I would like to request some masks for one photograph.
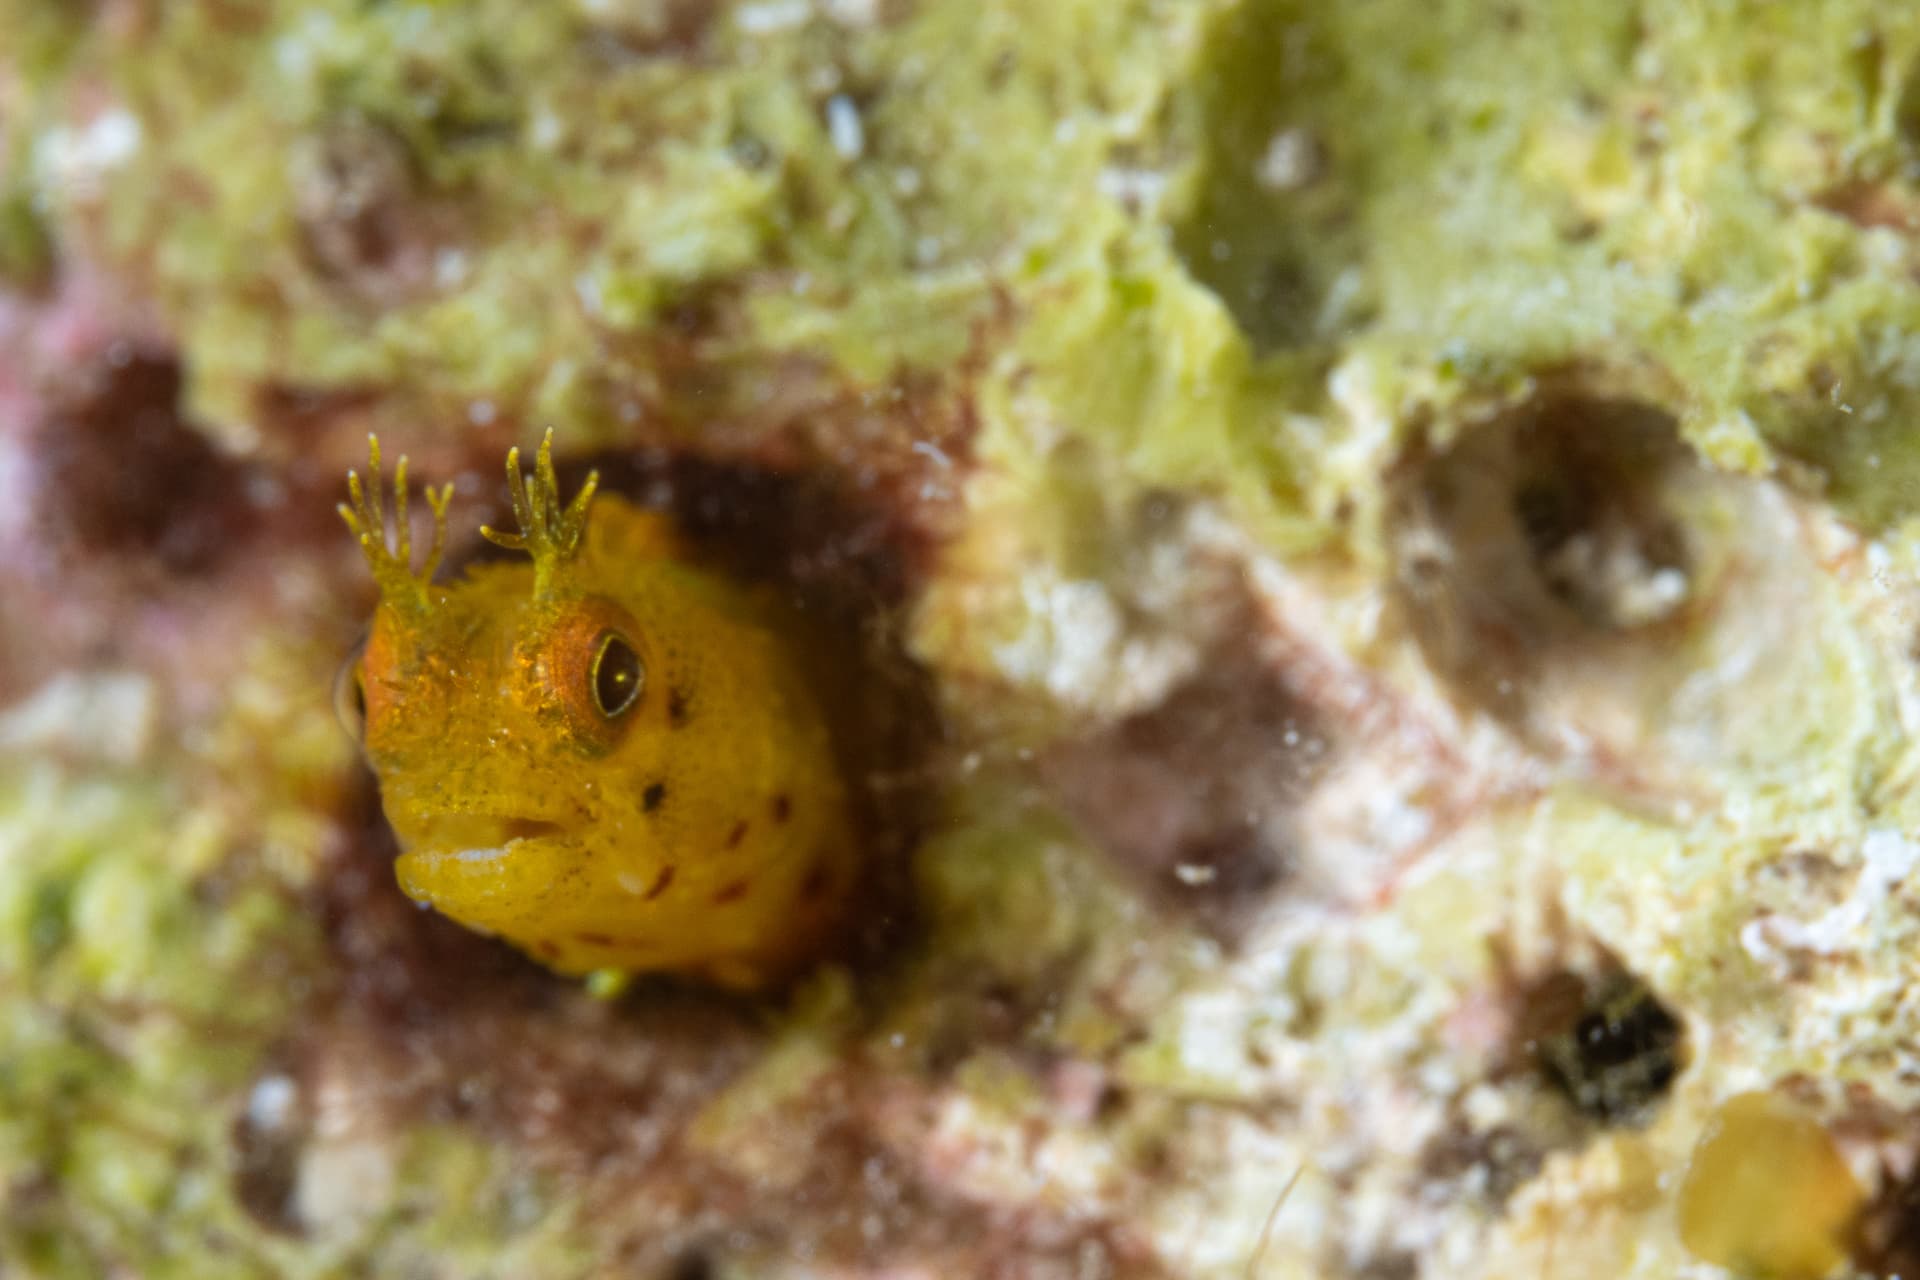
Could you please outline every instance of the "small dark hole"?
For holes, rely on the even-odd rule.
[[[1675,1080],[1684,1061],[1684,1034],[1679,1022],[1644,985],[1621,973],[1577,987],[1577,1000],[1556,1002],[1560,1011],[1540,1032],[1530,1046],[1547,1080],[1581,1113],[1606,1124],[1636,1124],[1644,1121]]]

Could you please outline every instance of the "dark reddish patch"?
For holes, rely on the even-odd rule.
[[[182,369],[172,357],[119,344],[60,389],[32,444],[37,510],[51,533],[78,555],[108,555],[149,563],[171,574],[196,574],[212,569],[223,552],[237,545],[255,513],[246,498],[248,471],[215,449],[181,413]]]
[[[612,947],[617,945],[617,939],[608,934],[591,931],[582,931],[575,934],[576,940],[584,944],[602,947]]]
[[[701,554],[739,576],[781,584],[815,617],[867,613],[910,597],[954,524],[978,426],[970,382],[984,366],[992,320],[983,320],[978,352],[945,375],[903,374],[883,384],[848,383],[825,365],[797,356],[741,379],[699,356],[704,347],[732,342],[729,332],[738,322],[738,302],[723,289],[683,298],[657,329],[647,357],[660,376],[645,393],[625,381],[599,389],[611,412],[639,415],[649,426],[640,444],[700,440],[703,451],[627,449],[569,461],[563,479],[575,484],[589,465],[601,471],[603,488],[670,509]]]
[[[535,953],[542,958],[550,961],[557,960],[561,953],[558,945],[549,940],[542,939],[533,944]]]
[[[666,795],[666,786],[662,783],[656,782],[649,785],[642,794],[643,811],[650,813],[655,812],[662,804]]]
[[[729,833],[724,846],[730,851],[738,848],[749,831],[749,823],[743,819],[736,823]]]
[[[729,883],[717,892],[713,897],[712,902],[716,905],[725,905],[739,900],[745,896],[751,883],[748,879],[742,878]]]
[[[642,900],[650,902],[658,898],[668,889],[676,875],[676,868],[670,865],[662,868],[652,885],[642,894]]]
[[[1324,773],[1334,749],[1321,716],[1290,685],[1286,674],[1256,655],[1231,652],[1231,641],[1187,683],[1176,688],[1163,703],[1090,738],[1054,747],[1041,759],[1042,775],[1085,830],[1172,906],[1193,913],[1225,937],[1235,934],[1260,901],[1279,884],[1291,863],[1294,809]]]
[[[669,689],[668,702],[668,718],[670,727],[677,729],[685,727],[690,719],[689,697],[684,690],[678,687],[673,687]]]
[[[784,824],[791,816],[791,801],[789,796],[783,793],[775,796],[772,801],[771,808],[773,820],[777,823]]]

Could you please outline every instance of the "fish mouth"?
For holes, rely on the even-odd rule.
[[[519,815],[458,811],[416,816],[397,829],[409,854],[433,859],[450,858],[463,862],[484,862],[508,855],[515,846],[564,834],[564,828],[555,821]]]
[[[417,817],[399,831],[404,847],[393,868],[401,889],[416,902],[434,907],[471,928],[491,933],[509,932],[513,921],[520,918],[554,886],[569,855],[564,826],[549,820],[505,815],[452,813]]]

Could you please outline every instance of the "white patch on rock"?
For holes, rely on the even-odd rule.
[[[78,200],[97,199],[107,174],[129,161],[139,150],[144,134],[140,119],[124,109],[105,111],[81,128],[52,128],[44,134],[37,160],[46,185]]]
[[[744,5],[735,11],[735,21],[741,30],[750,35],[767,35],[793,29],[806,23],[812,15],[812,7],[808,0],[765,0],[765,2]]]
[[[247,1102],[247,1120],[254,1128],[264,1132],[280,1132],[289,1128],[294,1115],[298,1096],[297,1086],[290,1077],[280,1074],[273,1074],[261,1078],[250,1091]]]
[[[1324,172],[1324,155],[1317,139],[1311,131],[1303,127],[1293,127],[1278,132],[1271,138],[1256,167],[1255,175],[1261,186],[1274,191],[1294,191],[1308,186]]]
[[[849,95],[837,94],[827,100],[825,108],[826,120],[830,139],[835,150],[842,159],[849,161],[857,160],[865,150],[865,129],[858,107]]]
[[[1816,917],[1805,919],[1774,913],[1763,915],[1744,926],[1739,936],[1743,947],[1752,958],[1777,970],[1791,966],[1784,953],[1793,952],[1829,956],[1860,949],[1873,938],[1868,926],[1876,912],[1891,899],[1897,887],[1907,881],[1920,863],[1920,845],[1889,829],[1870,832],[1862,842],[1860,870],[1848,895]]]
[[[121,765],[138,762],[151,746],[158,716],[157,695],[151,678],[139,672],[67,672],[51,679],[23,701],[0,713],[0,751],[48,752]]]
[[[394,1152],[386,1143],[370,1138],[353,1138],[318,1142],[309,1147],[300,1166],[295,1193],[297,1218],[319,1234],[326,1235],[344,1231],[391,1207],[396,1175]]]

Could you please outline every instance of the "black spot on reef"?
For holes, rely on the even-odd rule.
[[[676,686],[669,690],[668,703],[668,717],[670,727],[677,729],[685,726],[690,720],[689,696],[684,690]]]
[[[645,789],[642,796],[643,810],[649,813],[656,811],[662,804],[666,796],[666,788],[663,782],[654,782]]]
[[[609,935],[603,933],[590,931],[582,931],[575,935],[577,940],[588,945],[610,947],[616,945],[616,939]]]
[[[749,829],[749,823],[744,819],[737,822],[731,830],[726,841],[726,848],[730,850],[737,849],[744,839]]]
[[[789,796],[783,793],[775,796],[772,802],[772,815],[775,822],[784,824],[791,815],[791,801]]]
[[[749,881],[743,878],[729,883],[717,892],[712,900],[715,905],[724,905],[737,901],[745,896],[749,887]]]
[[[1682,1025],[1644,983],[1614,962],[1595,975],[1560,971],[1523,990],[1518,1022],[1523,1060],[1532,1062],[1540,1077],[1584,1116],[1608,1125],[1644,1124],[1684,1065],[1686,1049]]]
[[[1678,1073],[1681,1032],[1672,1015],[1645,989],[1623,993],[1588,1011],[1573,1029],[1568,1049],[1553,1069],[1563,1088],[1580,1108],[1610,1121],[1632,1118],[1665,1093]]]

